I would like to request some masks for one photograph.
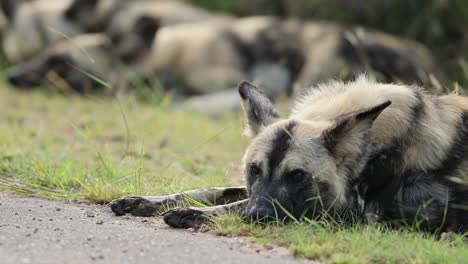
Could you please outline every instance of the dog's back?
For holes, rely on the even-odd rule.
[[[366,203],[366,215],[374,214],[381,220],[398,219],[413,223],[424,217],[422,227],[434,230],[438,228],[456,230],[468,228],[468,187],[466,173],[468,166],[468,99],[454,94],[438,97],[426,94],[421,88],[387,84],[378,84],[361,77],[358,81],[344,85],[340,83],[325,85],[313,90],[297,104],[291,118],[302,120],[332,120],[342,115],[371,107],[376,104],[390,100],[392,104],[375,120],[367,138],[372,147],[371,153],[367,159],[362,161],[364,168],[360,174],[358,184]],[[357,146],[351,137],[346,144]]]

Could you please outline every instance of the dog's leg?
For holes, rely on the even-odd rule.
[[[200,203],[211,205],[216,205],[227,204],[247,198],[247,193],[245,187],[227,187],[225,188],[213,188],[196,190],[192,190],[181,193],[164,196],[129,196],[117,199],[110,203],[111,210],[117,215],[122,215],[129,213],[135,216],[151,216],[162,212],[171,207],[193,205]]]
[[[210,207],[200,208],[179,208],[173,209],[163,214],[165,222],[170,226],[176,228],[197,228],[201,226],[210,222],[210,217],[218,215],[226,214],[230,212],[234,212],[239,213],[243,215],[248,202],[248,198],[243,200],[228,204]]]

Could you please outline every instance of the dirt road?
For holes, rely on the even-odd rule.
[[[231,239],[225,239],[206,234],[196,233],[185,230],[179,230],[169,229],[157,218],[115,217],[106,206],[94,206],[33,198],[2,196],[0,198],[0,264],[39,263],[148,263],[254,263],[300,263],[300,261],[281,253],[280,249],[265,247]]]

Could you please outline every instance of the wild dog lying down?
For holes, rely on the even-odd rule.
[[[2,10],[6,17],[7,22],[3,38],[2,48],[9,62],[14,63],[22,62],[32,58],[42,51],[50,45],[58,41],[81,34],[82,30],[78,25],[66,19],[65,13],[73,0],[37,0],[31,1],[19,0],[1,0],[0,3]]]
[[[290,36],[300,32],[269,32],[284,40],[273,45],[273,41],[266,43],[256,43],[258,38],[275,25],[277,29],[291,23],[280,22],[273,18],[264,16],[235,19],[223,16],[217,16],[209,19],[191,23],[181,23],[166,27],[158,16],[148,15],[143,15],[126,27],[116,27],[115,30],[109,29],[108,34],[112,40],[112,51],[115,56],[123,61],[126,65],[139,71],[143,77],[150,76],[158,76],[167,87],[187,95],[202,95],[217,92],[236,87],[239,79],[249,79],[262,80],[270,78],[258,78],[272,71],[266,66],[277,65],[276,69],[280,69],[284,71],[287,80],[280,80],[281,85],[263,85],[274,91],[282,90],[290,83],[289,71],[282,62],[300,52],[290,41],[284,41]],[[294,27],[298,28],[300,24],[294,23]]]
[[[18,64],[8,69],[6,76],[9,83],[14,86],[23,89],[31,89],[48,83],[64,92],[72,92],[85,93],[103,91],[105,87],[98,79],[107,81],[111,74],[112,59],[110,55],[107,51],[110,44],[108,38],[103,34],[84,34],[65,40],[59,41],[34,58],[23,63]]]
[[[214,203],[223,202],[237,196],[239,201],[229,204],[205,208],[185,208],[168,211],[164,215],[164,221],[174,227],[192,227],[208,222],[206,216],[231,210],[238,210],[246,215],[248,219],[277,218],[281,220],[286,218],[285,210],[298,219],[302,216],[313,218],[325,210],[345,220],[348,213],[357,216],[366,221],[380,221],[395,224],[400,223],[417,224],[420,228],[432,231],[441,230],[468,231],[468,187],[465,173],[468,163],[468,98],[456,95],[432,96],[427,94],[420,88],[401,85],[376,83],[361,77],[357,81],[349,83],[334,82],[311,90],[297,102],[289,118],[281,119],[273,104],[254,86],[245,82],[239,85],[239,90],[247,120],[247,133],[254,137],[243,158],[242,167],[246,182],[246,188],[231,188],[189,192],[188,195],[198,200],[209,200]],[[161,198],[127,197],[113,201],[110,205],[115,214],[150,215],[161,210],[164,204],[179,205],[183,195],[174,195]]]
[[[130,30],[129,26],[136,20],[144,16],[148,16],[159,19],[161,25],[167,25],[191,22],[199,21],[211,18],[218,15],[185,2],[174,0],[130,0],[74,0],[72,4],[65,14],[68,20],[72,21],[89,33],[101,32],[112,31],[110,32],[129,34],[128,30]]]

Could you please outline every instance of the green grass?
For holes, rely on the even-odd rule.
[[[379,225],[371,226],[358,226],[343,228],[327,222],[320,223],[311,221],[301,223],[283,224],[272,224],[264,226],[243,223],[239,217],[234,215],[229,215],[215,220],[213,232],[219,235],[228,236],[245,236],[254,241],[262,243],[274,243],[291,249],[292,253],[296,256],[322,261],[326,263],[465,263],[468,259],[468,247],[463,237],[454,235],[451,241],[437,241],[432,235],[406,230],[392,230]]]
[[[56,94],[22,93],[7,89],[0,89],[0,109],[2,118],[0,122],[0,185],[18,192],[49,198],[84,199],[99,203],[104,203],[126,194],[149,195],[165,194],[195,188],[214,186],[239,185],[242,181],[238,168],[238,161],[247,142],[240,134],[241,129],[240,120],[237,115],[230,114],[218,119],[210,119],[199,114],[168,110],[166,104],[152,105],[139,103],[132,97],[111,100],[99,98],[66,97]]]
[[[241,119],[239,114],[226,114],[216,119],[193,113],[183,112],[167,108],[167,100],[157,100],[159,104],[139,103],[133,95],[119,99],[92,97],[64,96],[54,93],[37,91],[25,93],[1,87],[0,92],[0,188],[10,189],[23,194],[53,199],[82,199],[97,203],[104,203],[124,195],[149,195],[166,194],[189,189],[217,186],[238,185],[242,183],[239,168],[239,161],[248,142],[241,134]],[[238,216],[226,216],[215,221],[212,232],[219,235],[243,236],[261,243],[273,243],[289,248],[295,256],[333,263],[462,263],[468,261],[468,246],[459,236],[451,242],[437,241],[433,236],[407,230],[399,231],[386,230],[378,226],[341,228],[326,222],[320,223],[315,222],[260,226],[242,223]]]

